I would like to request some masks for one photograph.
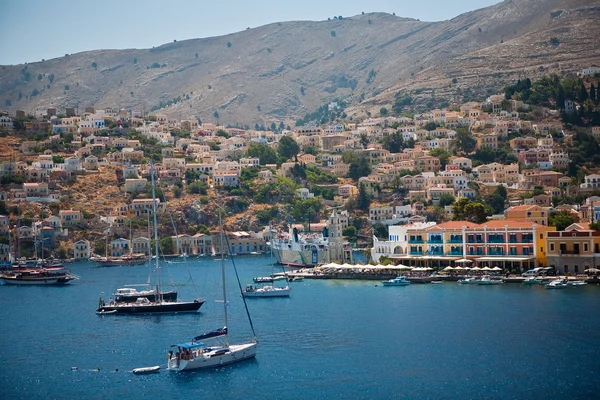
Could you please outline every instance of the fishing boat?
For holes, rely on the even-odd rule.
[[[225,326],[219,329],[196,336],[191,342],[172,345],[168,354],[168,369],[172,371],[185,371],[216,367],[254,358],[256,355],[258,343],[246,303],[245,298],[242,296],[253,336],[253,340],[238,344],[230,344],[228,334],[228,312],[226,284],[225,263],[224,257],[221,257],[221,268],[223,292],[223,306]],[[221,220],[221,216],[219,214],[221,237],[221,243],[223,243],[223,230]],[[231,260],[234,268],[236,267],[232,257]],[[217,342],[214,344],[209,344],[213,342]]]
[[[161,290],[161,269],[159,263],[159,242],[157,224],[157,217],[155,187],[154,174],[154,168],[151,163],[151,176],[152,190],[155,246],[155,268],[157,280],[153,301],[146,297],[139,297],[133,302],[120,302],[112,301],[106,304],[102,298],[99,301],[98,314],[105,314],[112,311],[116,311],[116,314],[138,314],[161,313],[175,313],[196,312],[204,304],[204,300],[198,299],[190,302],[172,301],[166,301],[163,297]]]
[[[382,281],[383,286],[405,286],[410,285],[410,281],[407,280],[405,276],[399,276],[390,280]]]
[[[46,268],[43,267],[39,268],[33,268],[14,270],[0,275],[0,279],[5,283],[11,285],[63,285],[68,283],[73,280],[78,279],[77,275],[74,275],[68,270],[62,267]]]

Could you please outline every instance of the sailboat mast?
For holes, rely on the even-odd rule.
[[[153,211],[154,234],[155,240],[155,251],[156,257],[155,266],[157,274],[157,300],[162,303],[162,299],[160,294],[161,280],[161,276],[159,264],[159,245],[158,241],[157,218],[157,212],[156,201],[155,188],[154,167],[151,159],[150,164],[151,179],[152,189]]]
[[[221,255],[221,265],[222,279],[223,297],[224,311],[225,327],[228,327],[228,322],[227,301],[226,285],[225,268],[225,262],[224,258],[225,254],[224,247],[225,243],[224,240],[222,220],[221,210],[219,210],[219,219],[220,233]],[[229,347],[228,335],[225,335],[225,344]]]
[[[17,252],[16,259],[19,259],[21,256],[20,241],[21,229],[21,215],[20,204],[18,204],[18,214],[17,233]]]

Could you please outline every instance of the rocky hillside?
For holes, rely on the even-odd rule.
[[[217,112],[221,123],[248,124],[284,121],[290,123],[329,100],[343,99],[352,104],[351,113],[360,114],[391,103],[396,93],[401,90],[414,93],[416,88],[425,99],[450,99],[458,91],[462,95],[467,90],[482,94],[520,74],[562,70],[570,71],[600,63],[600,51],[598,47],[600,8],[595,0],[506,0],[500,4],[461,15],[449,21],[424,22],[381,13],[366,14],[340,20],[289,22],[276,23],[220,37],[179,41],[151,49],[99,50],[80,53],[26,65],[4,66],[0,69],[0,107],[11,110],[44,108],[51,104],[59,108],[94,106],[138,109],[147,112],[160,110],[175,118],[199,117],[206,121],[214,121]]]

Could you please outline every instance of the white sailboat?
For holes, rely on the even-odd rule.
[[[251,319],[247,307],[246,308],[247,314],[254,337],[251,341],[239,344],[229,344],[228,331],[227,326],[228,322],[225,265],[223,254],[221,260],[221,267],[223,291],[223,302],[225,326],[217,330],[205,333],[196,337],[190,342],[172,345],[168,354],[168,369],[174,371],[185,371],[199,369],[216,367],[234,363],[253,358],[256,356],[258,342],[255,335]],[[223,249],[223,231],[220,215],[221,248]],[[207,340],[217,340],[218,343],[212,345],[206,343]],[[235,269],[235,265],[232,258],[232,262]]]

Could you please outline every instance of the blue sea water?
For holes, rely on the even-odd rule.
[[[163,283],[174,283],[183,301],[202,296],[206,301],[198,314],[141,316],[95,315],[100,292],[108,294],[125,284],[144,283],[150,274],[147,266],[96,268],[90,263],[71,264],[72,270],[82,278],[64,287],[30,287],[0,286],[0,316],[2,336],[0,351],[0,391],[2,399],[165,399],[522,399],[526,398],[567,399],[599,398],[600,374],[600,287],[591,285],[552,291],[539,286],[526,287],[518,284],[491,286],[460,285],[448,282],[438,285],[413,285],[406,287],[384,287],[373,281],[306,280],[293,283],[291,298],[247,299],[260,344],[257,359],[208,371],[177,373],[166,371],[168,345],[189,340],[202,332],[223,327],[220,262],[207,258],[164,266]],[[232,268],[227,262],[231,342],[252,337]],[[252,278],[275,272],[267,256],[241,256],[235,258],[243,284],[250,283]],[[135,367],[162,365],[160,374],[140,376],[128,372]]]

